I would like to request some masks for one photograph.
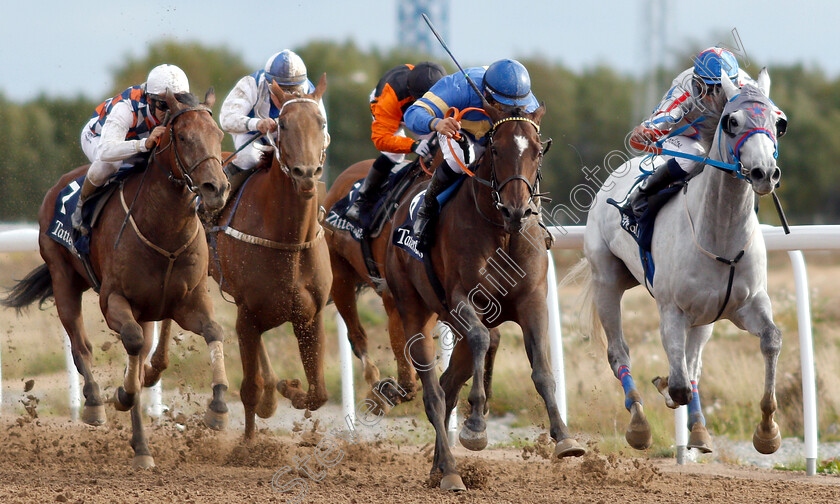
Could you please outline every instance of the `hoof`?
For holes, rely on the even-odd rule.
[[[764,454],[770,454],[774,453],[779,449],[781,442],[781,436],[777,423],[772,421],[772,428],[768,431],[762,430],[760,425],[757,427],[753,437],[753,445],[758,452]]]
[[[300,380],[296,379],[290,380],[279,380],[276,386],[278,392],[284,397],[288,399],[292,399],[292,390],[294,390],[302,392],[301,388],[301,384]]]
[[[643,411],[643,406],[637,402],[631,406],[631,411],[632,415],[630,424],[626,432],[625,437],[629,445],[634,448],[640,450],[644,450],[650,447],[652,443],[652,436],[650,428]]]
[[[565,438],[556,443],[554,452],[554,456],[558,458],[575,457],[583,456],[587,451],[573,438]]]
[[[662,395],[665,400],[666,406],[672,409],[676,409],[680,406],[674,402],[670,395],[668,391],[668,377],[662,377],[656,376],[652,381],[658,392]]]
[[[85,424],[93,426],[100,426],[106,424],[106,415],[104,405],[91,406],[85,405],[81,417],[82,420]]]
[[[258,403],[255,410],[257,416],[264,419],[270,418],[275,412],[278,406],[278,402],[275,390],[276,390],[275,386],[266,386]]]
[[[712,453],[713,449],[713,446],[711,438],[705,426],[699,422],[696,422],[691,429],[687,447],[691,449],[695,449],[704,454]]]
[[[125,412],[130,410],[133,406],[133,398],[129,398],[129,395],[121,385],[114,392],[112,401],[116,410]]]
[[[220,431],[225,430],[228,424],[228,412],[220,413],[215,412],[208,408],[205,413],[204,418],[204,422],[205,426],[213,430]]]
[[[486,431],[480,432],[476,432],[471,430],[465,426],[463,426],[459,433],[459,439],[462,446],[472,451],[481,451],[487,446],[488,442]]]
[[[140,469],[144,470],[153,468],[155,467],[154,458],[150,455],[135,455],[132,462],[132,468],[136,470]]]
[[[442,477],[440,484],[440,489],[446,491],[450,491],[457,492],[466,491],[466,488],[460,476],[457,473],[448,475]]]

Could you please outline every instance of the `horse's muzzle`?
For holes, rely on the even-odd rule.
[[[507,233],[517,233],[521,230],[523,222],[533,215],[533,211],[530,205],[525,206],[512,209],[505,205],[501,205],[499,208],[504,220],[504,228]]]
[[[772,166],[768,167],[758,167],[752,168],[749,172],[749,177],[755,192],[760,195],[764,195],[768,194],[774,190],[780,179],[781,175],[781,170],[776,166]]]
[[[317,184],[323,171],[322,167],[319,166],[314,168],[310,168],[294,167],[290,169],[290,176],[294,183],[296,190],[300,196],[307,199],[317,195]]]
[[[230,184],[226,179],[221,185],[210,182],[203,183],[199,188],[200,195],[204,205],[208,210],[213,211],[219,210],[224,207],[229,194]]]

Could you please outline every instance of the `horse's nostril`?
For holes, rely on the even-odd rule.
[[[775,168],[772,175],[772,179],[774,182],[778,182],[779,181],[781,176],[781,171],[779,167]]]
[[[511,213],[507,207],[503,206],[499,209],[502,214],[504,218],[510,218]]]
[[[523,218],[525,219],[531,216],[533,212],[531,208],[526,208],[523,214]]]
[[[303,171],[302,169],[298,167],[294,167],[292,170],[292,174],[296,177],[302,177],[303,175]]]
[[[760,168],[753,168],[750,172],[750,178],[754,181],[759,181],[763,179],[764,177],[764,171]]]

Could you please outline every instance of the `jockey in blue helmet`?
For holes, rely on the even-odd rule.
[[[651,153],[654,142],[662,141],[662,148],[701,157],[705,156],[710,146],[726,100],[725,94],[720,86],[723,74],[739,87],[749,82],[754,83],[748,74],[740,68],[734,55],[728,50],[718,47],[712,47],[700,52],[694,59],[694,65],[681,73],[673,80],[672,85],[651,116],[634,129],[630,137],[630,146],[636,149]],[[664,156],[656,159],[650,175],[630,193],[624,205],[625,210],[631,210],[638,220],[647,208],[647,197],[660,191],[672,183],[683,179],[695,170],[703,166],[697,161],[681,157]]]
[[[264,68],[241,78],[222,103],[219,119],[222,129],[233,137],[234,145],[237,150],[255,135],[263,135],[277,130],[276,120],[280,111],[272,103],[270,97],[270,87],[272,82],[276,82],[285,92],[299,95],[310,94],[315,90],[315,85],[307,78],[307,69],[301,57],[291,50],[286,49],[276,53],[267,60]],[[256,165],[263,153],[271,149],[266,138],[261,138],[239,152],[233,160],[225,166],[225,172],[229,178],[240,172],[249,171]],[[246,176],[231,180],[231,195],[235,192]],[[325,120],[324,127],[326,131],[326,113],[322,100],[319,104],[321,114]]]
[[[421,98],[408,108],[404,116],[404,121],[408,128],[418,135],[425,135],[433,132],[437,133],[444,161],[436,170],[425,193],[423,204],[418,211],[414,226],[414,233],[423,248],[429,243],[425,230],[428,224],[439,212],[437,196],[453,183],[464,171],[461,167],[475,162],[483,153],[486,143],[485,135],[492,126],[488,117],[481,112],[471,111],[464,114],[461,121],[451,117],[444,118],[445,113],[452,107],[462,110],[471,107],[483,108],[482,99],[469,84],[461,71],[443,77]],[[526,68],[516,60],[504,59],[495,62],[488,67],[467,68],[465,72],[482,92],[488,102],[501,110],[520,108],[529,113],[537,109],[540,105],[532,92],[530,77]],[[460,132],[463,142],[446,142]]]

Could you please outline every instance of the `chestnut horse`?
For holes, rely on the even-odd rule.
[[[366,265],[360,244],[353,237],[350,231],[327,228],[326,238],[329,249],[333,278],[331,296],[348,329],[348,338],[354,353],[363,364],[365,380],[371,388],[368,398],[374,401],[383,412],[387,413],[389,409],[399,403],[412,400],[416,393],[417,387],[415,371],[405,352],[407,342],[394,300],[383,279],[372,279]],[[388,319],[388,333],[397,366],[397,379],[395,385],[392,377],[380,381],[380,372],[368,354],[368,338],[359,318],[356,300],[359,285],[371,286],[381,296]],[[352,191],[355,183],[366,176],[373,163],[372,159],[354,163],[337,177],[326,197],[325,206],[328,216],[332,207]],[[392,223],[389,219],[384,225],[379,235],[370,240],[371,252],[379,274],[386,275],[385,266],[386,248],[391,237]],[[488,398],[492,364],[499,339],[498,330],[494,328],[491,332],[491,346],[488,352],[487,362],[488,370],[487,376]],[[437,157],[431,164],[439,163],[441,158]],[[428,176],[417,180],[428,180]]]
[[[446,490],[465,490],[447,441],[446,426],[462,385],[473,377],[469,400],[471,411],[459,435],[461,444],[471,450],[482,450],[487,444],[486,423],[485,358],[491,343],[488,327],[496,327],[504,321],[515,321],[522,329],[526,352],[532,366],[532,379],[547,408],[550,421],[550,434],[557,443],[554,454],[559,457],[582,455],[585,451],[571,435],[560,415],[554,396],[555,385],[549,361],[547,330],[548,314],[546,302],[548,257],[545,249],[537,247],[519,232],[538,214],[540,168],[544,152],[539,133],[539,123],[545,112],[544,104],[531,114],[516,108],[507,114],[486,103],[484,109],[492,124],[485,153],[479,161],[475,174],[441,211],[436,231],[437,238],[428,255],[443,292],[440,299],[423,264],[401,249],[389,245],[386,256],[386,279],[395,301],[406,333],[411,335],[408,351],[422,382],[425,411],[436,432],[435,453],[431,473],[441,472],[440,488]],[[430,333],[437,317],[451,328],[456,341],[449,367],[438,382],[434,373],[435,347]],[[397,211],[394,221],[404,222],[420,187],[412,190]]]
[[[223,134],[209,112],[215,97],[210,91],[203,105],[191,94],[176,99],[169,90],[165,97],[171,114],[166,124],[166,131],[152,154],[146,171],[129,175],[103,209],[90,239],[90,263],[101,284],[99,294],[100,306],[109,327],[119,335],[129,357],[123,385],[115,391],[114,406],[123,412],[131,408],[133,461],[134,468],[151,468],[154,463],[143,428],[140,399],[140,385],[145,381],[143,363],[152,343],[149,328],[153,321],[173,319],[184,329],[203,335],[210,349],[214,397],[208,408],[206,420],[212,425],[221,426],[228,415],[222,396],[228,385],[224,364],[222,327],[215,320],[207,285],[208,244],[200,237],[201,225],[192,202],[198,192],[207,208],[222,208],[230,188],[221,167],[221,143]],[[81,260],[48,236],[58,193],[69,183],[86,172],[88,166],[82,166],[63,176],[47,193],[39,211],[39,250],[45,262],[15,286],[2,304],[19,309],[53,295],[60,320],[70,338],[74,362],[84,380],[85,406],[83,420],[96,426],[104,422],[104,410],[99,388],[92,375],[92,348],[83,325],[81,309],[82,293],[92,287]],[[130,211],[126,202],[134,202]],[[169,321],[163,325],[168,333]]]
[[[264,418],[271,416],[277,407],[276,390],[289,399],[295,408],[315,410],[327,401],[324,379],[323,349],[324,341],[323,310],[327,302],[332,278],[323,227],[319,224],[318,181],[322,173],[329,139],[318,104],[326,89],[326,77],[324,73],[314,93],[302,96],[286,93],[276,83],[271,88],[271,99],[280,112],[277,120],[277,131],[267,138],[276,145],[273,155],[267,154],[218,218],[224,225],[210,229],[216,240],[215,251],[217,257],[210,261],[210,272],[224,291],[232,295],[237,306],[236,326],[243,369],[243,379],[240,390],[246,418],[244,440],[251,441],[255,434],[255,413]],[[299,380],[278,380],[270,364],[261,334],[286,322],[292,322],[308,382],[308,390],[302,390]]]

